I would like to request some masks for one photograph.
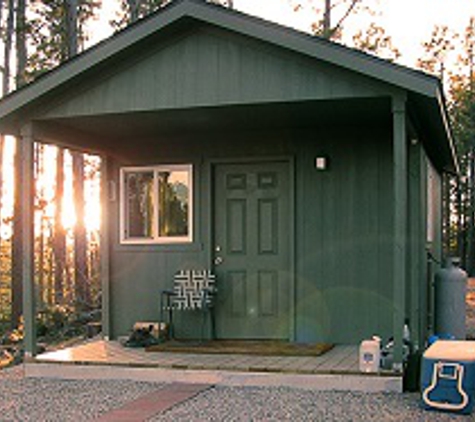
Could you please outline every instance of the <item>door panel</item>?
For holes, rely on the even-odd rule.
[[[217,335],[221,338],[272,339],[287,339],[289,335],[289,292],[290,286],[289,257],[290,243],[288,227],[290,223],[289,192],[289,175],[288,164],[283,162],[269,162],[248,164],[225,164],[214,166],[214,212],[215,270],[218,280],[218,290],[216,310]]]
[[[228,254],[246,254],[246,248],[247,238],[246,231],[247,228],[246,223],[247,217],[246,213],[247,207],[247,201],[243,199],[230,199],[227,201],[226,212],[226,235],[227,237],[226,242]]]

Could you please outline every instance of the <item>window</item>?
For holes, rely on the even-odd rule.
[[[169,243],[192,242],[192,165],[162,165],[150,167],[138,167],[122,168],[121,173],[121,243]]]

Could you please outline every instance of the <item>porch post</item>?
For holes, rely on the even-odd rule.
[[[111,335],[110,306],[110,268],[109,235],[110,237],[109,228],[108,211],[111,194],[109,190],[108,159],[104,154],[101,158],[101,218],[100,241],[100,271],[102,295],[101,294],[102,301],[101,305],[102,313],[102,331],[104,339],[109,340]]]
[[[33,213],[34,191],[34,141],[32,124],[28,124],[22,128],[17,144],[17,153],[19,158],[16,162],[19,167],[20,180],[16,180],[16,189],[20,189],[19,194],[20,205],[22,209],[21,214],[21,223],[22,229],[20,242],[22,243],[23,253],[22,259],[20,264],[21,268],[23,291],[24,344],[26,358],[34,356],[36,352],[35,294],[34,271],[34,222]]]
[[[392,105],[393,127],[393,184],[394,204],[393,243],[393,326],[394,348],[394,358],[393,369],[397,371],[402,371],[403,353],[403,331],[405,311],[406,258],[407,214],[407,153],[406,130],[406,100],[405,96],[393,97]]]

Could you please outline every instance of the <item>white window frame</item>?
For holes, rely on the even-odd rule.
[[[120,234],[120,243],[131,245],[172,244],[189,243],[193,242],[193,199],[194,195],[193,178],[193,167],[191,164],[169,165],[161,165],[124,167],[120,168],[120,197],[119,201],[120,213],[120,222],[119,226]],[[159,236],[159,226],[160,212],[158,204],[158,174],[165,171],[186,171],[188,175],[189,198],[188,221],[188,236]],[[149,172],[153,173],[153,202],[154,214],[152,232],[152,238],[127,237],[126,232],[127,224],[125,220],[127,214],[126,210],[127,204],[125,193],[125,174],[135,172]]]

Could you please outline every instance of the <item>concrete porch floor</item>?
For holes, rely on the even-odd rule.
[[[114,341],[96,340],[84,344],[39,355],[25,363],[25,376],[53,378],[128,379],[147,381],[200,383],[225,385],[274,386],[284,386],[324,390],[385,391],[402,391],[402,375],[391,372],[385,372],[378,374],[361,374],[358,369],[358,345],[338,345],[321,356],[309,357],[258,356],[235,354],[212,355],[183,353],[147,352],[143,349],[127,348]]]

